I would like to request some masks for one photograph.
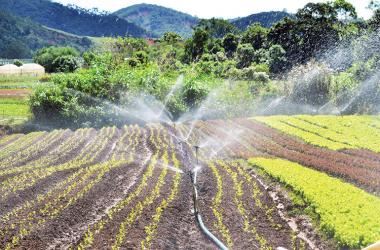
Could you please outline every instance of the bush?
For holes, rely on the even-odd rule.
[[[208,77],[197,76],[199,77],[191,77],[185,80],[185,84],[183,90],[183,98],[189,108],[194,108],[198,107],[207,96],[210,90],[210,85],[209,80],[211,80],[206,78]]]
[[[23,62],[19,60],[16,60],[12,63],[15,65],[19,67],[21,67],[23,64]]]
[[[169,44],[175,44],[181,41],[182,39],[182,37],[178,34],[174,32],[166,32],[163,36],[161,40]]]
[[[127,60],[128,65],[132,67],[137,67],[140,63],[140,61],[136,58],[131,58]]]
[[[67,56],[60,56],[55,59],[52,64],[52,66],[55,70],[54,69],[55,72],[68,73],[74,72],[75,70],[79,68],[79,62],[76,57],[69,55],[65,55]]]
[[[147,64],[148,60],[148,56],[146,52],[144,51],[138,51],[134,53],[134,58],[136,58],[139,62],[139,63],[143,65]]]
[[[325,65],[314,62],[311,62],[306,65],[296,68],[290,73],[287,85],[288,92],[288,96],[293,103],[300,104],[305,104],[314,106],[318,106],[323,105],[329,101],[330,87],[331,83],[332,73],[330,69]]]
[[[269,62],[270,72],[275,73],[275,74],[280,73],[287,67],[286,51],[279,45],[274,45],[270,47],[268,52],[269,54]]]
[[[43,66],[48,73],[57,72],[58,72],[56,66],[57,64],[54,65],[53,63],[58,57],[67,56],[79,57],[79,53],[76,49],[69,47],[47,47],[41,49],[37,51],[35,56],[34,59],[35,62]]]
[[[257,72],[262,72],[268,74],[269,74],[269,66],[266,64],[255,64],[253,67],[256,73]]]
[[[59,86],[51,85],[42,85],[37,87],[31,96],[29,101],[31,110],[34,115],[35,119],[39,121],[48,121],[55,122],[60,121],[62,117],[61,112],[63,110],[65,101],[62,90]]]
[[[236,57],[237,61],[237,66],[239,69],[247,67],[251,65],[254,59],[255,55],[255,51],[251,44],[240,44],[237,49]]]
[[[44,82],[42,83],[51,82],[52,79],[51,76],[52,75],[46,74],[44,75],[39,78],[39,82]]]

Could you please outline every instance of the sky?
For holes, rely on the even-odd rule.
[[[65,4],[74,4],[86,8],[91,8],[96,7],[100,9],[112,12],[125,7],[140,3],[146,3],[155,4],[171,8],[202,18],[208,18],[215,17],[228,19],[245,16],[263,11],[280,10],[286,9],[289,12],[294,13],[308,2],[325,2],[322,0],[153,0],[101,0],[53,0]],[[356,7],[359,16],[368,19],[371,15],[371,11],[365,8],[367,7],[370,0],[347,0],[350,2]]]

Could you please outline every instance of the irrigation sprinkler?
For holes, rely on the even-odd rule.
[[[199,160],[198,155],[200,147],[201,146],[196,145],[194,146],[196,157],[197,165],[199,165]]]

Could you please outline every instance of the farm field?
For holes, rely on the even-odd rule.
[[[38,82],[38,77],[16,76],[12,76],[6,77],[2,76],[0,79],[0,125],[15,125],[23,123],[30,118],[31,114],[28,103],[29,94],[32,93],[33,89]]]
[[[145,126],[106,127],[101,129],[57,130],[50,132],[35,132],[28,134],[16,134],[0,137],[0,249],[176,249],[180,248],[201,249],[217,249],[213,242],[202,233],[195,220],[192,181],[196,172],[196,186],[199,197],[197,205],[204,223],[212,233],[230,249],[274,249],[281,247],[288,249],[334,249],[341,247],[356,249],[369,245],[380,239],[380,223],[377,216],[380,212],[380,154],[376,147],[380,142],[378,135],[379,118],[369,116],[343,117],[283,116],[279,117],[256,117],[248,119],[197,121],[180,124],[149,124]],[[312,211],[317,221],[291,211],[297,206],[293,196],[298,196]],[[370,138],[370,144],[360,137]]]

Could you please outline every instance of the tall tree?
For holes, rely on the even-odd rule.
[[[232,33],[228,33],[223,39],[223,47],[225,50],[227,56],[230,57],[235,53],[239,43],[239,37],[236,35]]]
[[[294,64],[299,63],[304,63],[308,61],[312,58],[324,53],[329,49],[335,47],[341,40],[346,31],[344,22],[349,18],[356,18],[357,16],[354,6],[344,0],[337,0],[333,2],[317,3],[309,3],[303,8],[298,11],[294,20],[286,19],[274,26],[270,31],[268,36],[271,43],[281,45],[287,52],[287,59]]]
[[[197,28],[194,31],[193,37],[187,40],[185,44],[185,61],[189,62],[198,61],[206,50],[206,46],[210,38],[210,35],[205,29]]]
[[[267,40],[267,33],[268,33],[267,29],[263,27],[259,23],[255,23],[251,25],[247,28],[247,29],[243,34],[242,39],[242,43],[247,43],[251,44],[254,49],[259,49],[263,47]]]
[[[210,35],[211,36],[217,38],[222,38],[229,33],[237,34],[240,32],[239,29],[228,21],[223,19],[211,18],[213,19],[204,19],[200,20],[200,21],[196,27],[197,28],[203,29],[207,31]]]

